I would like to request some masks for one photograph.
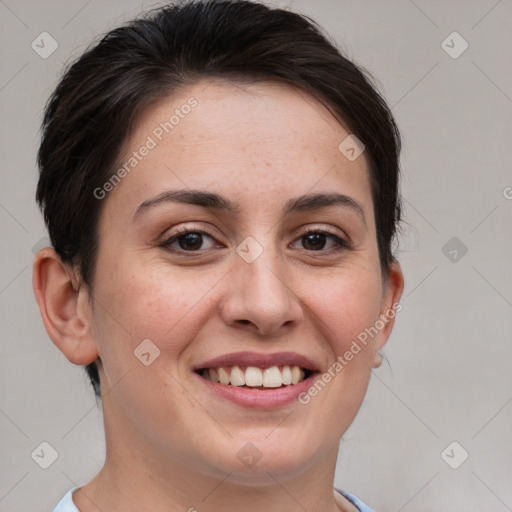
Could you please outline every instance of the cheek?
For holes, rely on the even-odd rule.
[[[96,288],[98,302],[106,306],[97,308],[97,314],[94,323],[97,330],[96,335],[100,345],[102,360],[108,359],[116,361],[116,365],[126,367],[138,366],[138,362],[134,357],[134,351],[146,339],[151,340],[166,357],[171,366],[177,364],[182,353],[204,325],[211,312],[212,304],[211,293],[219,279],[216,272],[204,273],[198,276],[191,270],[184,272],[173,271],[167,266],[147,264],[142,265],[119,260],[115,269],[103,274],[111,276]]]
[[[317,318],[324,331],[326,338],[330,340],[337,354],[342,353],[364,329],[373,324],[379,315],[382,290],[381,287],[380,276],[373,271],[368,271],[361,267],[345,268],[342,272],[322,278],[324,279],[313,282],[304,278],[304,289],[309,291],[309,307],[313,317]]]

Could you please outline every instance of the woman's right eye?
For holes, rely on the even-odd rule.
[[[216,243],[212,236],[203,231],[186,229],[173,234],[161,244],[162,247],[177,251],[196,252],[213,248]],[[208,239],[207,245],[205,248],[202,244],[205,243],[205,238]]]

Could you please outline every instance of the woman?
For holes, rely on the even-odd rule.
[[[251,2],[205,1],[162,8],[109,33],[68,68],[47,105],[38,160],[40,171],[37,195],[54,247],[39,250],[34,263],[34,290],[45,326],[54,343],[73,364],[85,365],[103,408],[107,449],[104,467],[88,485],[70,490],[54,511],[179,510],[371,511],[361,500],[344,490],[332,489],[340,439],[353,421],[364,398],[372,370],[381,364],[381,351],[391,332],[403,287],[403,275],[390,247],[401,215],[398,178],[399,134],[389,110],[362,71],[338,52],[307,17]]]

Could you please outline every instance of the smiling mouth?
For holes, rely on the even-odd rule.
[[[261,368],[253,366],[235,366],[223,366],[212,368],[201,368],[196,371],[200,376],[207,380],[224,385],[233,386],[249,389],[272,389],[293,386],[301,382],[311,376],[315,372],[298,366],[282,365],[265,368]]]

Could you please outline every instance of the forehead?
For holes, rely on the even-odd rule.
[[[286,85],[274,83],[243,84],[216,80],[204,80],[182,89],[173,95],[159,100],[143,113],[126,143],[117,167],[125,169],[122,180],[109,195],[113,207],[136,208],[139,203],[167,188],[201,188],[232,195],[243,201],[257,194],[263,207],[266,203],[265,199],[294,196],[318,189],[336,189],[341,193],[350,192],[366,203],[370,196],[370,183],[365,155],[351,161],[340,152],[339,145],[351,134],[321,103],[305,92]]]

